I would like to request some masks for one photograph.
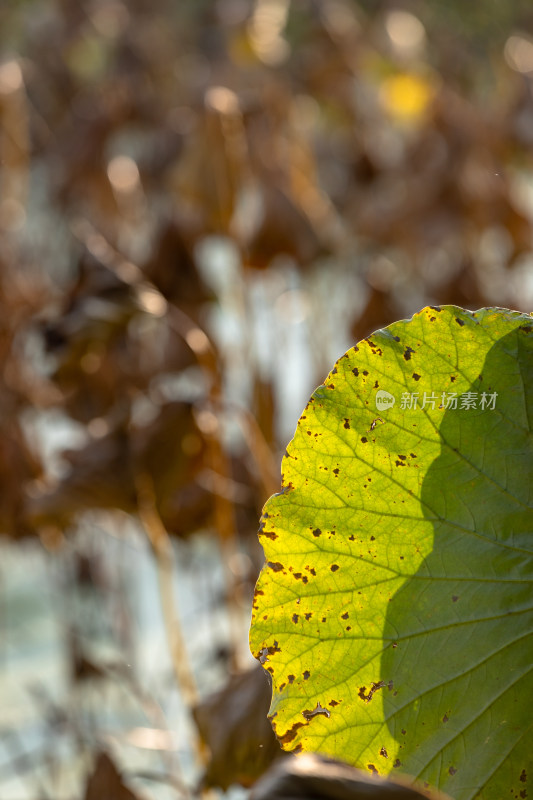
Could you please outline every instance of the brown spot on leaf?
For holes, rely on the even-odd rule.
[[[519,777],[519,780],[524,783],[527,782],[527,774],[525,769],[523,769]]]
[[[307,670],[303,672],[303,678],[304,680],[308,680],[310,676],[310,672]]]
[[[268,660],[269,648],[265,646],[265,647],[261,648],[255,656],[264,667],[265,664]]]
[[[452,766],[450,766],[449,770],[448,770],[450,775],[452,776],[456,774],[457,770]]]
[[[384,747],[382,747],[379,752],[379,755],[385,758],[388,758],[388,754],[386,748]]]
[[[321,536],[322,533],[321,529],[317,528],[312,531],[313,536],[317,538]]]
[[[455,382],[457,376],[451,375],[450,378],[451,382]]]
[[[301,722],[297,722],[282,736],[277,735],[279,741],[282,745],[289,744],[296,736],[298,729],[304,726],[306,724]]]
[[[460,320],[462,319],[456,317],[455,320],[458,325],[462,327],[462,326],[466,325],[465,324],[464,320]]]
[[[339,565],[335,564],[332,564],[330,568],[331,571],[334,572],[338,570],[339,569]]]
[[[309,612],[305,614],[305,619],[308,621],[312,616],[312,612]]]
[[[272,562],[268,561],[267,564],[274,572],[278,572],[283,570],[283,565],[279,562]]]
[[[352,372],[356,378],[359,374],[359,372],[358,368],[354,368],[353,367]]]
[[[384,681],[381,681],[377,683],[373,682],[367,694],[366,691],[366,687],[360,687],[358,693],[359,697],[365,701],[366,703],[370,702],[373,696],[376,691],[382,688],[386,685]]]
[[[413,349],[408,346],[407,346],[403,354],[404,359],[408,362],[411,358],[411,354],[415,352]]]
[[[302,713],[306,720],[308,721],[316,716],[321,715],[326,716],[328,719],[331,715],[330,711],[326,708],[323,708],[319,702],[318,702],[313,710],[304,710]]]
[[[295,613],[294,613],[292,617],[292,620],[294,624],[297,624],[299,619],[299,615]]]
[[[453,595],[452,598],[452,602],[454,602],[454,603],[458,601],[459,597],[455,595]]]
[[[350,425],[349,420],[348,418],[345,418],[343,427],[346,429],[350,429]]]
[[[289,684],[292,684],[294,682],[295,678],[296,677],[292,674],[288,676],[288,680]]]
[[[394,769],[395,768],[398,768],[402,766],[402,763],[398,757],[393,764]]]
[[[372,772],[373,774],[378,775],[378,771],[375,766],[376,765],[370,764],[367,765],[368,770]]]
[[[263,530],[259,532],[259,536],[264,536],[272,540],[278,539],[278,535],[273,531],[267,531]]]
[[[337,468],[333,470],[333,473],[337,476],[338,476],[340,471],[339,468]]]
[[[449,720],[449,716],[448,718],[447,714],[444,714],[442,721],[443,723],[447,723]]]
[[[412,376],[415,381],[421,380],[420,379],[421,377],[422,376],[416,373],[413,373]]]
[[[350,613],[346,612],[340,617],[343,619],[347,619],[349,618],[349,614]]]
[[[361,442],[363,443],[367,443],[368,441],[368,440],[365,436],[361,437]]]

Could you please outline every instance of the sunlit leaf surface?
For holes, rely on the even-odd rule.
[[[273,677],[272,723],[285,749],[322,752],[378,774],[405,772],[441,788],[457,800],[525,797],[533,779],[531,755],[533,675],[533,603],[532,596],[533,462],[531,429],[533,418],[533,321],[527,316],[500,309],[486,309],[474,313],[450,306],[425,309],[410,320],[398,322],[371,335],[345,354],[309,400],[283,462],[283,490],[266,503],[260,536],[267,560],[256,589],[250,646]]]

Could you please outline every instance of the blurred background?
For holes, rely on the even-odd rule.
[[[256,531],[263,502],[280,487],[280,459],[310,393],[348,347],[377,328],[411,315],[427,304],[498,305],[529,312],[533,306],[533,9],[530,0],[88,0],[18,0],[0,5],[0,796],[4,800],[163,800],[209,793],[240,797],[280,751],[265,720],[270,697],[265,675],[256,668],[246,646],[254,583],[263,559]]]

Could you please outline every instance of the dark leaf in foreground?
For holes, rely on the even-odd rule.
[[[237,783],[249,787],[275,760],[283,755],[267,717],[271,694],[266,675],[261,666],[232,676],[224,687],[201,702],[193,712],[201,737],[210,750],[210,758],[204,778],[204,785],[226,789],[232,784]]]
[[[84,800],[139,800],[139,796],[133,793],[124,783],[114,763],[111,758],[107,753],[101,752],[98,756],[93,771],[89,777],[86,786]]]
[[[424,791],[423,793],[404,783],[393,782],[374,775],[370,776],[343,763],[314,754],[305,754],[299,757],[287,759],[275,765],[258,781],[251,795],[251,800],[325,800],[420,800],[427,798],[444,800],[444,796]]]

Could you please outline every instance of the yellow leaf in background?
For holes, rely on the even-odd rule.
[[[390,115],[401,121],[417,121],[425,112],[434,95],[434,85],[428,78],[405,73],[401,73],[389,77],[383,82],[380,95],[383,106]]]
[[[238,67],[242,67],[246,68],[261,62],[253,47],[248,34],[245,29],[238,29],[229,39],[228,50],[231,61]]]

